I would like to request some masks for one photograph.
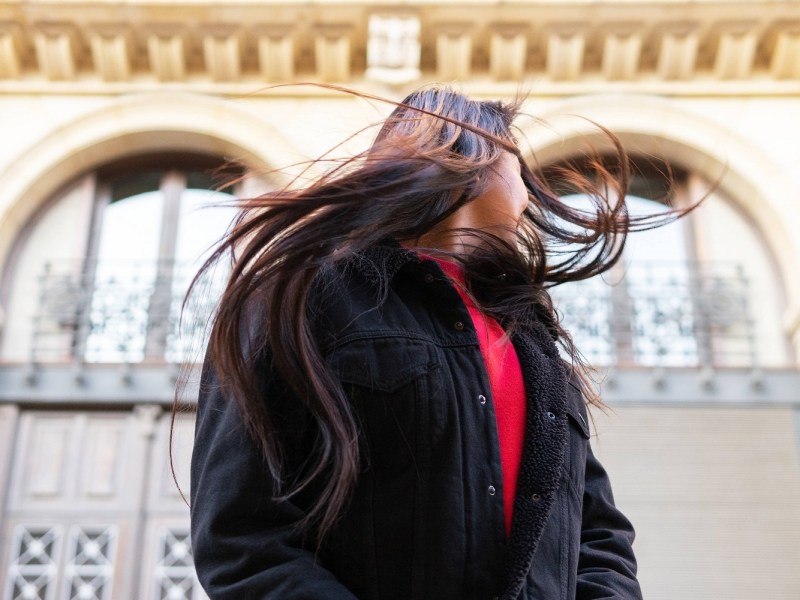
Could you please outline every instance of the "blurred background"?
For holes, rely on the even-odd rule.
[[[196,599],[204,597],[193,575],[187,507],[172,480],[168,459],[170,408],[180,363],[195,360],[204,322],[225,275],[209,276],[188,304],[182,332],[178,322],[181,299],[197,263],[234,215],[223,201],[285,185],[296,162],[317,157],[352,133],[388,115],[390,107],[317,87],[268,85],[294,81],[335,82],[398,100],[426,81],[456,82],[475,98],[510,98],[528,92],[520,133],[532,163],[547,176],[566,163],[582,167],[588,146],[603,154],[608,146],[589,118],[620,137],[632,155],[631,212],[652,213],[709,195],[701,209],[669,227],[631,236],[623,262],[601,279],[555,289],[559,310],[587,358],[598,367],[609,412],[596,414],[592,443],[611,474],[618,503],[636,525],[641,582],[647,599],[796,600],[800,586],[800,177],[800,2],[793,0],[564,0],[332,1],[0,0],[0,598],[11,599]],[[193,415],[179,414],[173,443],[178,479],[187,492]],[[367,140],[357,136],[348,146],[359,150]],[[588,200],[563,189],[577,205]]]

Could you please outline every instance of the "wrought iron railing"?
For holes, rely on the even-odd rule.
[[[634,365],[671,367],[694,366],[758,366],[756,331],[749,307],[749,285],[742,268],[736,264],[660,263],[645,263],[607,274],[600,278],[559,286],[552,291],[556,305],[567,330],[571,332],[576,345],[590,363],[596,365]]]
[[[70,359],[79,361],[109,363],[176,362],[191,361],[200,355],[205,344],[208,323],[224,285],[224,274],[214,272],[199,280],[182,311],[184,296],[198,266],[168,262],[146,262],[104,261],[81,263],[53,261],[47,264],[40,279],[39,305],[32,329],[31,360],[35,362]]]
[[[661,264],[653,263],[631,267],[614,286],[607,283],[612,276],[560,286],[552,290],[556,306],[577,346],[589,362],[596,365],[689,366],[757,366],[755,329],[748,305],[748,284],[743,272],[735,265]],[[83,362],[129,363],[190,361],[199,357],[205,344],[208,322],[224,284],[224,273],[201,280],[188,301],[180,323],[181,304],[194,269],[173,263],[117,262],[81,263],[51,262],[41,275],[39,305],[32,331],[31,358],[33,362],[71,359]]]

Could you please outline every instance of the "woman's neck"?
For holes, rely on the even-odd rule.
[[[483,245],[481,237],[477,232],[487,233],[498,237],[512,244],[516,244],[516,235],[514,226],[510,224],[497,224],[493,225],[479,224],[479,220],[473,218],[469,211],[463,211],[470,206],[468,205],[417,239],[405,245],[410,248],[417,247],[440,251],[461,256],[467,256],[472,253],[475,248]]]

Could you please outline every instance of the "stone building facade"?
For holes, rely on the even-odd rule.
[[[223,230],[232,213],[219,202],[286,184],[296,163],[320,156],[355,132],[381,120],[391,107],[304,82],[339,84],[397,100],[426,81],[455,82],[475,97],[508,98],[528,93],[519,135],[542,170],[581,159],[586,148],[608,149],[593,121],[615,133],[631,152],[636,171],[631,192],[632,211],[662,211],[665,198],[678,205],[708,195],[701,209],[667,229],[634,235],[624,263],[602,280],[556,291],[560,310],[586,355],[603,373],[602,393],[611,411],[596,414],[593,444],[610,471],[619,503],[637,525],[641,583],[649,600],[795,599],[800,582],[800,189],[800,2],[783,0],[471,0],[375,2],[207,1],[3,0],[0,4],[0,379],[0,598],[8,599],[202,599],[193,574],[186,505],[169,469],[170,408],[181,362],[196,360],[198,331],[220,281],[213,277],[190,306],[183,336],[177,323],[180,298],[198,258]],[[179,413],[172,443],[178,482],[187,491],[192,414]],[[232,160],[241,182],[221,190],[212,174]],[[361,149],[374,130],[367,129],[336,151]]]

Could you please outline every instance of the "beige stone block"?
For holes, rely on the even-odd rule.
[[[350,27],[342,25],[319,26],[315,33],[315,55],[317,76],[324,82],[342,82],[348,80],[350,76],[350,54],[351,50],[350,37]]]
[[[436,56],[437,76],[444,81],[450,81],[454,80],[461,81],[468,79],[471,73],[472,55],[472,39],[469,25],[465,23],[440,24],[436,36]]]
[[[157,27],[147,33],[147,44],[150,68],[159,81],[180,81],[186,78],[185,49],[185,43],[184,36],[179,27]]]
[[[490,71],[493,77],[498,80],[504,80],[519,81],[524,77],[527,51],[527,35],[519,26],[498,24],[492,28],[490,48]]]
[[[583,68],[583,59],[586,43],[586,38],[582,26],[577,24],[564,24],[566,25],[554,26],[547,35],[547,60],[546,73],[554,80],[576,80],[581,76]]]
[[[637,77],[642,45],[642,35],[632,26],[619,30],[613,30],[606,33],[603,43],[603,54],[601,70],[604,76],[611,80],[633,80]]]
[[[0,79],[14,79],[20,76],[21,72],[20,49],[20,44],[21,34],[17,25],[12,22],[0,23]]]
[[[76,74],[74,28],[72,24],[66,23],[39,23],[34,34],[34,42],[37,59],[40,69],[47,79],[55,81],[60,80],[73,80]]]
[[[266,28],[258,32],[258,51],[260,72],[265,81],[290,81],[294,76],[294,42],[289,25],[277,28]]]
[[[715,76],[721,79],[743,79],[748,77],[752,69],[755,56],[757,41],[757,35],[750,24],[741,24],[722,31],[720,34],[714,66]]]
[[[226,27],[206,30],[203,37],[203,46],[205,65],[208,72],[213,80],[219,82],[227,82],[239,80],[241,71],[240,58],[240,42],[238,29]]]
[[[125,25],[107,25],[105,26],[96,26],[90,33],[90,42],[94,66],[101,78],[105,81],[124,81],[130,78],[130,33]]]
[[[778,33],[770,64],[770,71],[773,77],[780,79],[795,79],[800,78],[800,25],[794,27],[796,28],[783,30]]]
[[[682,80],[691,78],[694,71],[699,45],[699,37],[695,24],[677,24],[664,28],[660,42],[657,66],[657,72],[662,79],[670,79]]]

